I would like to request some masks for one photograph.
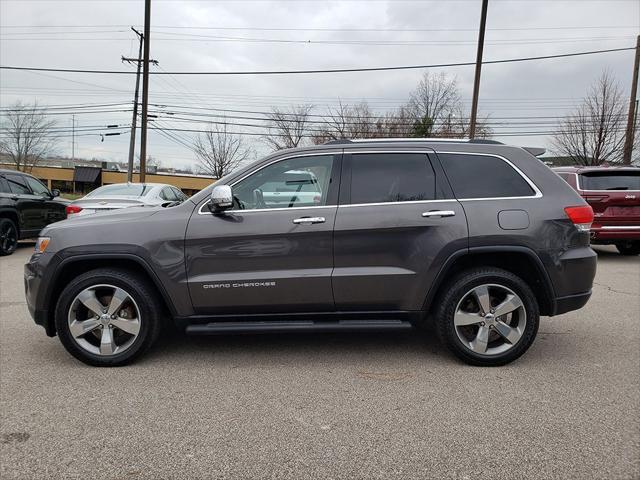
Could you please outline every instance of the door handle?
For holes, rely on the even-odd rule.
[[[455,216],[455,211],[451,210],[433,210],[426,212],[422,213],[422,217],[448,217]]]
[[[324,217],[300,217],[302,218],[297,218],[293,220],[294,225],[295,224],[310,224],[323,223],[326,221]]]

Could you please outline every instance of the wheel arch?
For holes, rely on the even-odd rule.
[[[425,312],[432,313],[438,298],[449,280],[458,273],[467,269],[477,267],[497,267],[513,273],[523,279],[532,289],[536,297],[540,310],[540,314],[550,316],[555,313],[555,294],[551,280],[542,262],[536,253],[527,247],[513,246],[492,246],[490,247],[474,247],[456,252],[449,257],[441,269],[428,293],[423,306]]]
[[[20,236],[21,228],[20,229],[19,218],[17,212],[11,209],[0,209],[0,218],[5,218],[9,219],[13,221],[17,229],[18,237]]]
[[[55,336],[55,325],[54,318],[57,301],[64,287],[75,277],[88,271],[100,268],[119,269],[132,272],[142,276],[156,289],[163,314],[172,317],[176,314],[175,308],[170,300],[164,287],[151,268],[145,260],[133,254],[90,254],[70,257],[61,261],[49,283],[50,287],[46,293],[45,304],[49,306],[47,324],[45,328],[49,336]]]

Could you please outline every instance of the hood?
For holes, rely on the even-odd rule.
[[[53,223],[48,226],[41,232],[41,236],[46,236],[50,233],[60,229],[64,229],[77,228],[91,226],[98,226],[103,227],[110,224],[119,224],[138,221],[143,218],[153,215],[159,211],[164,210],[162,207],[149,208],[121,209],[105,212],[98,215],[73,216],[65,220]]]

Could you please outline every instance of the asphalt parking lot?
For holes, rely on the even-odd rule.
[[[512,365],[492,369],[463,366],[434,341],[411,333],[296,335],[190,338],[183,336],[166,338],[137,364],[119,369],[98,369],[85,366],[68,355],[56,339],[50,339],[30,319],[23,297],[22,268],[34,245],[26,243],[12,256],[0,258],[0,478],[64,478],[153,479],[214,478],[382,478],[474,479],[479,478],[640,479],[640,258],[620,257],[611,247],[598,248],[599,264],[593,298],[585,309],[551,319],[543,318],[537,341],[525,356]]]

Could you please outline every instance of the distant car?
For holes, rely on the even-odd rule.
[[[596,244],[614,244],[622,255],[640,255],[640,168],[634,167],[558,167],[553,170],[572,186],[594,209],[594,219],[591,229],[591,243]]]
[[[98,213],[136,206],[165,206],[175,203],[180,203],[188,198],[179,188],[170,185],[151,183],[122,183],[102,186],[73,202],[67,206],[66,212],[69,217]]]
[[[316,177],[312,172],[291,170],[284,173],[278,178],[264,184],[260,190],[254,191],[254,195],[258,196],[257,203],[269,208],[285,207],[289,207],[296,203],[313,204],[321,204],[322,193]]]
[[[57,198],[59,194],[58,190],[49,190],[46,186],[33,176],[17,171],[0,169],[0,256],[8,255],[14,252],[17,247],[18,240],[28,238],[35,238],[43,228],[49,224],[66,218],[65,208],[69,201]]]

